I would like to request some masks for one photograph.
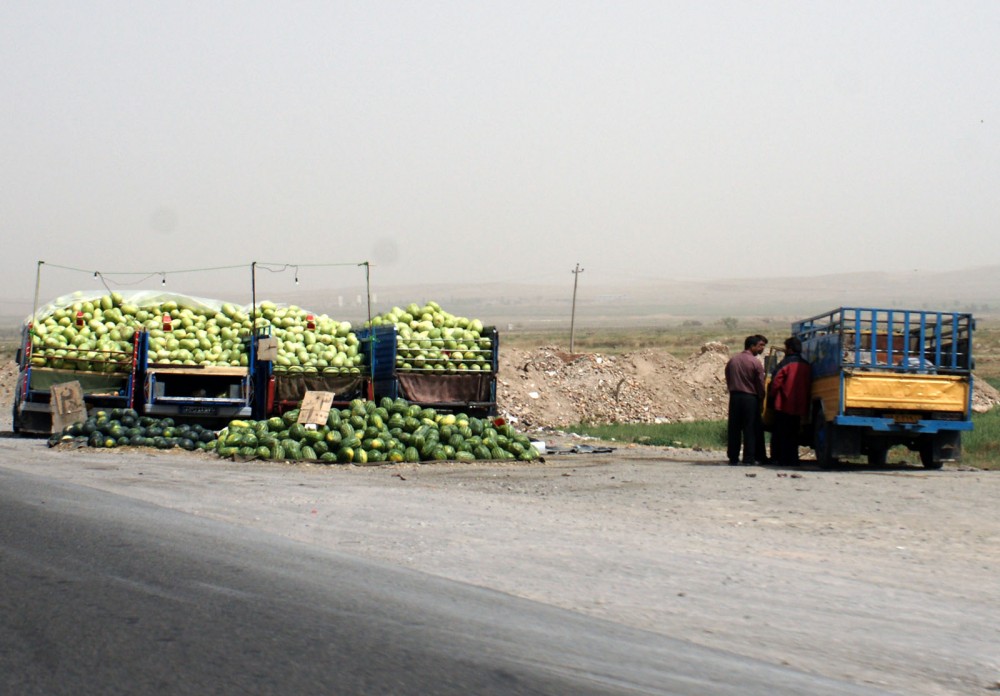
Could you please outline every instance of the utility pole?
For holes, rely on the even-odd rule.
[[[574,351],[574,336],[575,314],[575,309],[577,290],[578,280],[579,274],[585,270],[577,263],[575,269],[571,271],[574,275],[574,283],[571,316],[570,338],[569,349],[571,355]]]

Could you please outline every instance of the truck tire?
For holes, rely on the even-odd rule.
[[[833,429],[832,425],[826,422],[822,410],[818,410],[814,415],[813,420],[813,445],[817,466],[824,469],[832,466],[835,462],[832,452],[832,441]]]
[[[927,469],[942,469],[943,461],[934,459],[934,441],[930,438],[926,438],[919,443],[919,453],[922,465]]]
[[[883,467],[887,464],[888,445],[884,443],[879,443],[875,442],[868,445],[867,458],[868,465],[874,467]]]

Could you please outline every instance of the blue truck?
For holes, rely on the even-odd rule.
[[[149,334],[144,331],[139,333],[139,340],[136,376],[142,388],[137,397],[137,410],[146,415],[158,417],[178,417],[184,419],[223,423],[234,418],[250,418],[261,409],[254,409],[257,393],[255,374],[256,366],[252,360],[245,366],[213,366],[162,364],[156,362],[149,348]],[[256,337],[244,338],[245,350],[248,355],[255,355]]]
[[[403,398],[412,403],[449,412],[462,412],[480,417],[497,415],[497,372],[499,368],[499,335],[494,327],[484,328],[480,344],[463,352],[466,364],[456,369],[445,369],[448,351],[442,339],[423,339],[427,344],[424,349],[434,349],[439,358],[430,358],[409,364],[400,354],[399,347],[400,343],[395,326],[384,325],[363,329],[358,335],[365,347],[374,397]],[[465,369],[475,364],[477,369]]]
[[[793,323],[791,333],[803,342],[803,355],[812,365],[811,405],[804,441],[813,447],[818,465],[825,468],[841,458],[866,457],[870,465],[884,465],[889,448],[900,445],[918,453],[924,468],[939,469],[945,461],[961,458],[961,434],[973,429],[971,414],[974,364],[971,346],[975,324],[972,314],[957,312],[854,307],[842,307]]]
[[[134,408],[137,399],[139,334],[132,336],[132,351],[116,351],[96,349],[78,350],[60,348],[55,351],[44,351],[45,337],[32,329],[32,324],[23,325],[21,343],[16,355],[18,374],[13,400],[12,429],[16,434],[47,435],[52,430],[51,395],[52,386],[72,381],[79,382],[87,408]]]

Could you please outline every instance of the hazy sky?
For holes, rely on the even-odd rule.
[[[572,283],[570,272],[579,261],[590,284],[636,279],[792,275],[860,270],[953,269],[1000,262],[1000,6],[998,2],[619,1],[315,2],[68,2],[7,0],[0,5],[0,226],[0,297],[31,297],[37,261],[111,272],[184,269],[268,261],[296,264],[372,261],[372,284],[454,281]],[[360,270],[301,270],[303,282],[327,286],[361,282]],[[69,286],[92,287],[92,277],[44,278],[42,297]]]

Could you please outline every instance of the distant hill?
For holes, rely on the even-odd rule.
[[[672,280],[638,283],[589,283],[582,277],[577,291],[576,326],[613,325],[650,325],[726,317],[802,318],[840,306],[882,306],[902,308],[971,311],[984,317],[1000,315],[1000,265],[946,273],[915,271],[911,273],[849,273],[814,277],[752,278],[700,281]],[[438,301],[447,311],[498,325],[569,326],[572,303],[572,282],[563,287],[492,283],[471,286],[440,284],[372,288],[374,314],[412,302]],[[357,290],[336,289],[323,292],[298,292],[278,299],[328,313],[363,317]],[[336,298],[344,298],[345,305],[339,306]]]
[[[687,320],[713,320],[724,317],[802,318],[840,306],[882,306],[915,309],[970,311],[983,318],[1000,317],[1000,265],[938,273],[917,270],[907,273],[874,272],[837,274],[812,277],[750,278],[698,281],[669,279],[631,284],[624,280],[580,277],[576,306],[576,326],[672,325]],[[392,307],[435,300],[451,313],[476,318],[501,327],[536,328],[569,326],[572,303],[572,278],[564,286],[492,283],[472,285],[443,283],[372,287],[372,313],[380,313]],[[314,288],[261,298],[296,305],[360,324],[367,316],[365,287]],[[0,326],[14,326],[32,311],[31,299],[6,298],[0,301]]]

